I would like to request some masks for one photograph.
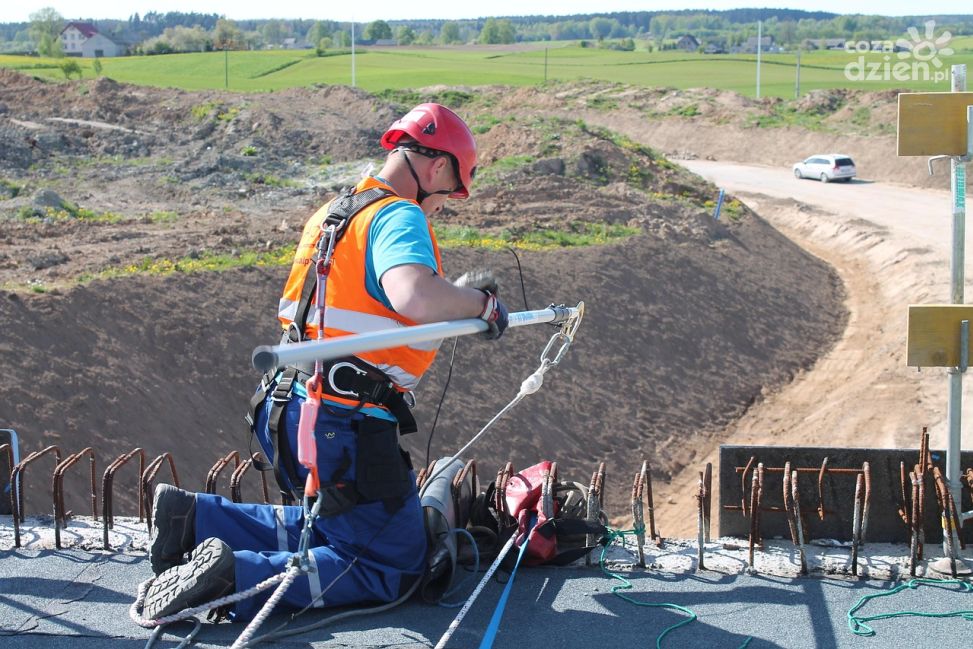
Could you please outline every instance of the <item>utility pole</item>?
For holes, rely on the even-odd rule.
[[[225,82],[225,88],[228,89],[228,46],[224,43],[224,50],[225,58],[224,62]]]
[[[356,72],[355,49],[355,24],[353,21],[351,24],[351,86],[356,88]]]
[[[796,69],[795,92],[795,99],[800,97],[800,75],[801,55],[801,51],[800,49],[797,50]]]
[[[762,21],[758,21],[757,55],[756,82],[756,97],[758,100],[761,96],[761,63],[762,41]]]

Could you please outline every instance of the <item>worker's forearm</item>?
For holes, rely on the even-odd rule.
[[[483,292],[476,289],[457,287],[439,276],[433,275],[416,283],[412,299],[401,309],[397,309],[401,314],[420,323],[425,323],[478,317],[484,309],[485,296]]]

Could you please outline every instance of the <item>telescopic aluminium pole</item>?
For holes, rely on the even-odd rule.
[[[311,341],[282,345],[256,347],[252,355],[252,365],[258,370],[264,372],[276,367],[319,360],[323,361],[335,359],[358,353],[485,332],[488,328],[487,322],[476,318],[419,325],[337,337],[319,341]],[[508,326],[511,328],[544,323],[559,324],[575,320],[583,314],[584,306],[583,302],[574,307],[552,305],[544,309],[510,313]]]

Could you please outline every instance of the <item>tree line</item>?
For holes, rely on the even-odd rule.
[[[620,12],[564,16],[520,16],[458,20],[378,20],[361,25],[329,20],[231,20],[216,14],[174,12],[133,14],[126,20],[91,20],[102,34],[132,46],[137,53],[152,54],[219,49],[257,49],[282,46],[287,43],[324,50],[350,47],[353,26],[357,43],[394,42],[400,45],[462,44],[467,43],[499,44],[523,41],[582,40],[627,42],[631,39],[648,39],[659,45],[689,33],[702,42],[735,45],[756,34],[757,21],[763,21],[763,35],[773,36],[779,45],[795,48],[806,39],[841,38],[852,40],[879,40],[900,37],[909,27],[918,26],[931,17],[937,21],[937,31],[948,30],[955,35],[973,33],[973,15],[914,17],[895,17],[868,15],[850,15],[782,9],[737,9],[720,11],[689,10],[657,12]],[[27,51],[56,56],[60,53],[59,35],[67,21],[51,7],[32,14],[29,23],[0,24],[0,51]]]

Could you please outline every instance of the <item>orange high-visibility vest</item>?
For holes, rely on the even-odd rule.
[[[416,202],[393,195],[379,200],[365,207],[350,220],[341,239],[335,247],[326,287],[325,338],[390,329],[419,324],[388,308],[369,294],[366,287],[366,254],[370,224],[377,213],[389,204],[401,201]],[[441,340],[361,353],[356,356],[388,375],[400,390],[412,390],[433,361]],[[296,317],[306,274],[316,272],[312,257],[322,233],[321,226],[328,212],[329,203],[317,211],[306,223],[279,306],[278,317],[285,331]],[[317,339],[318,317],[316,299],[313,295],[304,333],[305,339]],[[357,185],[356,192],[378,187],[392,191],[390,187],[374,178],[367,178]],[[431,224],[429,230],[439,275],[443,276],[441,256]]]

